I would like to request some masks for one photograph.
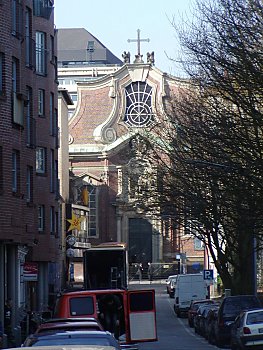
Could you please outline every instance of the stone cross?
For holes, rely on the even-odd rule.
[[[140,49],[140,43],[143,42],[150,42],[150,41],[149,37],[148,39],[141,39],[140,36],[140,29],[137,29],[137,39],[128,39],[128,43],[133,42],[137,42],[137,49],[138,51],[137,56],[139,57],[141,56]]]

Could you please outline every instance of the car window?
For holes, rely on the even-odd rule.
[[[231,317],[229,316],[235,316],[242,310],[248,309],[250,308],[259,306],[259,303],[257,299],[252,296],[251,297],[241,298],[233,298],[225,299],[225,302],[223,308],[223,316]]]
[[[94,308],[93,299],[91,296],[89,297],[71,298],[70,301],[70,314],[73,316],[87,315],[91,315],[94,314]]]
[[[247,325],[262,323],[263,323],[263,310],[262,312],[258,312],[248,313],[247,318],[247,322],[246,320]]]

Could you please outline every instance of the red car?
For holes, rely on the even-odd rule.
[[[188,311],[188,323],[190,327],[193,327],[194,325],[194,317],[196,316],[197,312],[198,309],[200,305],[205,304],[209,304],[214,303],[214,301],[210,299],[203,299],[201,300],[195,300],[191,302],[190,307]]]

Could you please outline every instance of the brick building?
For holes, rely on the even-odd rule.
[[[5,299],[12,298],[14,306],[13,326],[19,325],[21,310],[27,307],[33,310],[45,310],[52,296],[60,287],[60,269],[57,262],[57,254],[59,243],[58,172],[58,157],[57,82],[56,31],[54,29],[54,5],[52,0],[0,0],[0,7],[0,180],[0,307],[2,311]]]

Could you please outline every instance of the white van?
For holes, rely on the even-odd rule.
[[[208,287],[207,283],[204,279],[203,274],[199,273],[195,274],[182,274],[178,275],[175,285],[174,298],[175,296],[174,310],[179,318],[183,312],[187,312],[190,306],[191,300],[199,300],[208,298]]]

